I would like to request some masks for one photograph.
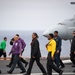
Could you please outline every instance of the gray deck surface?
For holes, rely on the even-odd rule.
[[[8,65],[10,61],[8,60],[0,60],[0,68],[2,72],[2,74],[0,75],[10,75],[6,73],[8,72],[7,71],[11,68],[6,67],[7,63]],[[63,75],[75,75],[72,71],[75,69],[75,67],[72,67],[72,63],[67,63],[66,65],[65,63],[65,68],[62,70],[64,71]],[[42,75],[42,74],[35,61],[32,71],[32,75]],[[18,68],[15,68],[15,69],[12,75],[24,75],[19,73],[22,71]],[[46,60],[41,60],[41,62],[45,68],[46,70]],[[53,75],[60,75],[58,74],[54,71],[53,70]],[[26,70],[28,67],[27,65]],[[27,60],[28,62],[30,61],[28,60]]]

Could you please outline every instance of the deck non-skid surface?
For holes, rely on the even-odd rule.
[[[75,73],[67,72],[68,73],[63,73],[63,75],[75,75]],[[22,74],[0,74],[3,75],[24,75]],[[33,73],[30,75],[42,75],[42,73]],[[54,73],[51,75],[60,75],[58,73]]]
[[[0,74],[1,75],[9,75],[11,74],[7,74],[7,70],[8,72],[10,68],[6,67],[6,65],[8,65],[10,61],[8,60],[1,60],[0,63],[0,68],[2,72],[2,74]],[[72,63],[66,63],[65,65],[65,69],[64,67],[63,72],[64,70],[63,75],[75,75],[75,73],[71,72],[75,69],[75,67],[72,67]],[[31,75],[42,75],[42,74],[36,63],[36,61],[33,66],[32,73]],[[15,68],[15,69],[12,75],[24,75],[19,73],[22,71],[18,68]],[[41,60],[41,62],[43,65],[46,70],[46,65],[47,61],[45,60]],[[54,71],[53,70],[53,75],[60,75]],[[26,71],[27,69],[29,65],[26,67]],[[28,62],[30,61],[28,60],[27,60]]]

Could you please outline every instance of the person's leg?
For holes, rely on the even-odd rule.
[[[21,57],[20,56],[21,63],[22,61],[25,65],[25,68],[28,64],[28,62]]]
[[[62,75],[63,71],[53,64],[51,66],[53,70],[54,70],[58,73],[60,74],[58,75]]]
[[[50,69],[52,70],[52,69],[59,73],[59,75],[62,75],[63,71],[56,66],[54,65],[54,61],[51,56],[51,53],[49,53],[48,56],[48,61]],[[52,74],[52,73],[53,72],[49,73]]]
[[[20,56],[20,60],[24,63],[26,64],[28,62],[25,60],[21,57]]]
[[[49,60],[47,56],[47,71],[48,75],[52,75],[52,68],[51,65],[50,67],[51,63],[49,63]]]
[[[75,73],[75,69],[73,72]]]
[[[72,67],[75,67],[74,61],[75,62],[74,58],[75,58],[74,52],[71,52],[70,55],[70,60],[71,60],[73,64]]]
[[[40,58],[37,58],[36,61],[37,65],[38,65],[42,72],[42,73],[46,74],[46,71],[43,66],[40,62]]]
[[[59,61],[62,69],[63,68],[65,67],[65,66],[61,59],[60,58],[60,54],[59,57]],[[61,55],[61,50],[60,53]]]
[[[52,66],[51,66],[53,62],[52,63],[51,53],[48,53],[47,62],[47,69],[48,75],[52,75]]]
[[[60,69],[56,66],[54,64],[50,65],[52,66],[52,69],[59,73],[60,73],[61,69]]]
[[[0,52],[0,58],[3,54],[3,51],[1,49]]]
[[[2,73],[0,69],[0,75]]]
[[[57,66],[58,68],[60,65],[60,53],[57,54],[56,52],[55,57],[55,63]]]
[[[25,68],[28,64],[28,62],[24,59],[21,57],[20,58],[21,62],[22,62],[25,64]],[[22,55],[24,51],[24,48],[21,54]]]
[[[3,52],[4,51],[0,50],[0,58],[2,56]],[[0,69],[0,75],[2,73]]]
[[[30,75],[33,65],[33,64],[35,60],[36,59],[32,58],[30,60],[29,67],[27,71],[26,75]]]
[[[60,58],[60,62],[61,68],[64,68],[65,66],[61,59]]]
[[[14,57],[14,56],[13,54],[9,63],[10,64],[5,66],[10,67],[11,67],[13,63]]]
[[[59,73],[61,72],[61,69],[59,69],[59,64],[60,62],[59,62],[59,59],[60,59],[60,53],[56,54],[55,58],[56,62],[58,62],[56,63],[57,64],[57,66],[54,65],[54,61],[51,56],[51,66],[53,70],[54,70]],[[58,60],[56,58],[58,58]],[[58,63],[58,64],[57,63]]]
[[[20,59],[19,57],[18,64],[19,68],[23,71],[20,73],[25,73],[26,71],[23,65],[20,60]]]
[[[18,63],[18,58],[19,60],[18,56],[19,57],[18,55],[14,55],[14,58],[13,63],[10,70],[9,69],[8,73],[12,73],[15,68],[17,63]]]
[[[14,58],[14,56],[13,54],[10,62],[9,65],[12,66]]]
[[[3,51],[4,60],[6,60],[6,56],[7,56],[5,51],[4,53]]]

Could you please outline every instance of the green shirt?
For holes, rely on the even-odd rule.
[[[4,49],[2,50],[5,51],[6,45],[6,41],[4,39],[0,44],[0,49]]]

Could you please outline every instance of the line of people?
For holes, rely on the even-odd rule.
[[[52,75],[52,69],[54,69],[57,73],[58,71],[59,75],[62,75],[63,71],[63,70],[60,69],[65,67],[65,66],[61,59],[60,60],[61,50],[62,41],[58,34],[58,31],[55,31],[54,34],[50,33],[48,37],[47,37],[49,41],[46,45],[46,48],[48,52],[47,61],[47,73],[46,71],[42,64],[40,62],[41,53],[40,50],[40,45],[38,39],[38,34],[37,33],[33,33],[32,35],[31,50],[31,56],[28,69],[27,68],[27,72],[25,68],[26,67],[28,64],[28,62],[22,58],[22,53],[23,53],[26,46],[26,45],[23,39],[22,40],[18,34],[15,35],[13,39],[11,39],[10,43],[12,46],[12,48],[9,54],[9,57],[11,53],[12,55],[12,57],[10,62],[9,65],[6,66],[11,68],[10,69],[9,71],[6,71],[10,74],[12,74],[17,64],[19,67],[19,68],[23,71],[19,73],[26,73],[23,75],[30,75],[31,73],[32,68],[35,61],[36,61],[37,64],[41,71],[42,71],[43,75]],[[4,54],[3,51],[4,50],[0,50],[1,53],[0,54],[0,57]],[[25,65],[25,67],[23,66],[22,61]],[[1,74],[1,70],[0,72]],[[5,41],[5,38],[4,39]]]

